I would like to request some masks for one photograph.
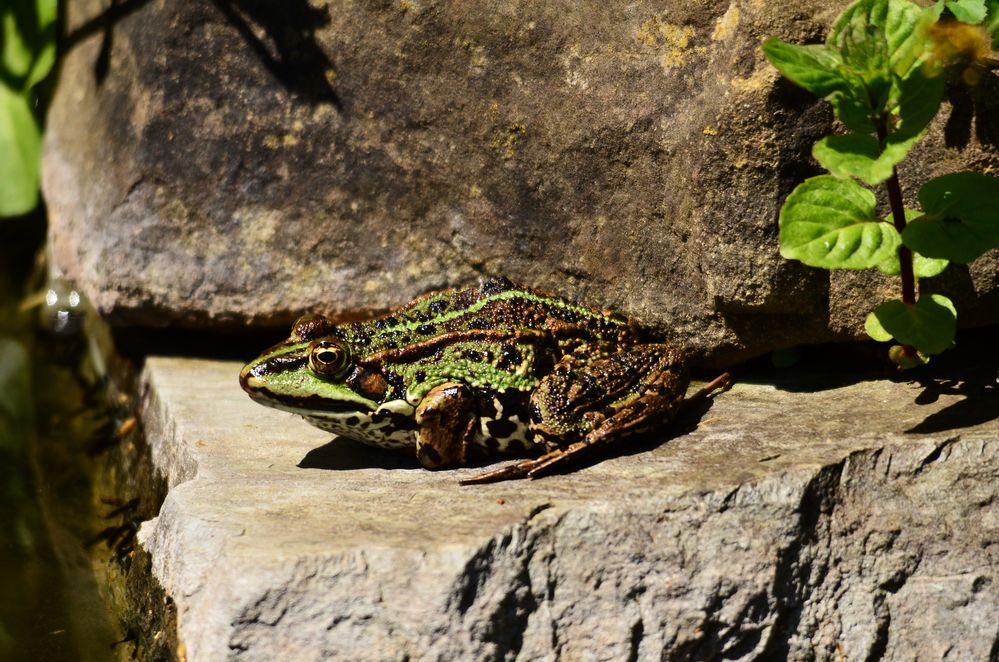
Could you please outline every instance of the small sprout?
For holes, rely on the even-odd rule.
[[[918,296],[918,279],[936,276],[951,262],[966,264],[999,245],[999,179],[972,172],[951,173],[928,181],[917,192],[921,209],[906,209],[896,167],[925,135],[926,128],[939,110],[948,73],[960,69],[965,82],[980,75],[990,61],[991,48],[999,46],[999,2],[980,0],[940,0],[926,9],[909,0],[855,0],[838,17],[824,44],[797,46],[772,37],[762,44],[766,57],[787,79],[829,101],[849,133],[824,137],[813,147],[813,157],[831,173],[803,181],[787,198],[780,212],[779,237],[781,256],[815,267],[830,269],[876,269],[901,279],[902,299],[881,303],[868,316],[864,328],[875,341],[895,341],[888,355],[902,370],[925,364],[929,356],[948,350],[955,340],[957,313],[950,300],[939,294]],[[876,197],[868,187],[885,185],[890,211],[888,219],[878,214]]]

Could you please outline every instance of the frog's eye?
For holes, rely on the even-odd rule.
[[[328,379],[335,379],[344,376],[350,366],[350,357],[347,348],[333,340],[321,340],[313,343],[310,348],[309,357],[309,367],[315,374]]]

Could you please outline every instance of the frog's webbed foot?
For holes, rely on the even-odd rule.
[[[682,401],[667,405],[668,411],[650,412],[649,403],[641,398],[626,406],[603,422],[580,441],[552,451],[538,458],[519,461],[460,481],[460,485],[482,484],[520,478],[535,478],[549,474],[567,464],[588,449],[611,443],[636,427],[646,425],[650,415],[673,417],[708,397],[712,392],[728,390],[732,382],[732,375],[726,372]],[[657,399],[653,399],[653,410]]]
[[[431,389],[417,408],[415,417],[418,425],[416,437],[416,457],[425,468],[434,469],[465,464],[468,446],[476,418],[474,397],[467,386],[455,383],[445,383]]]

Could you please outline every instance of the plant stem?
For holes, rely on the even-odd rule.
[[[902,299],[905,304],[911,305],[916,303],[916,294],[912,252],[907,246],[899,245],[898,252],[902,285]],[[886,183],[893,220],[896,230],[900,233],[904,230],[906,223],[903,200],[897,173],[893,168],[892,174]]]
[[[912,305],[916,303],[916,295],[915,280],[913,268],[913,257],[911,249],[901,244],[898,249],[898,254],[900,266],[900,275],[902,282],[902,300],[905,304]],[[897,173],[897,169],[893,168],[891,176],[886,182],[888,197],[894,226],[900,235],[906,225],[904,205],[901,189]],[[884,121],[877,125],[877,133],[879,141],[883,148],[887,133]]]
[[[916,301],[916,284],[913,267],[913,254],[909,248],[900,243],[898,251],[902,284],[902,302],[908,305],[914,305]],[[888,197],[894,226],[900,235],[906,226],[905,212],[901,189],[896,168],[893,168],[891,176],[886,182]],[[919,354],[915,347],[901,343],[902,355],[912,360],[916,365],[919,361]],[[883,150],[887,134],[887,124],[885,119],[877,124],[877,133],[880,144]],[[898,360],[898,370],[904,370],[903,360]]]

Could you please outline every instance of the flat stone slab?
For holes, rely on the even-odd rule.
[[[832,383],[798,377],[776,384],[740,383],[678,427],[688,433],[645,446],[562,476],[461,488],[456,481],[480,469],[429,472],[404,459],[334,438],[290,415],[253,404],[238,388],[236,363],[150,357],[144,371],[143,419],[154,459],[171,486],[158,517],[143,524],[138,538],[152,557],[154,573],[177,605],[179,634],[189,660],[580,659],[987,659],[999,647],[999,398],[994,377],[941,387],[877,380]]]

